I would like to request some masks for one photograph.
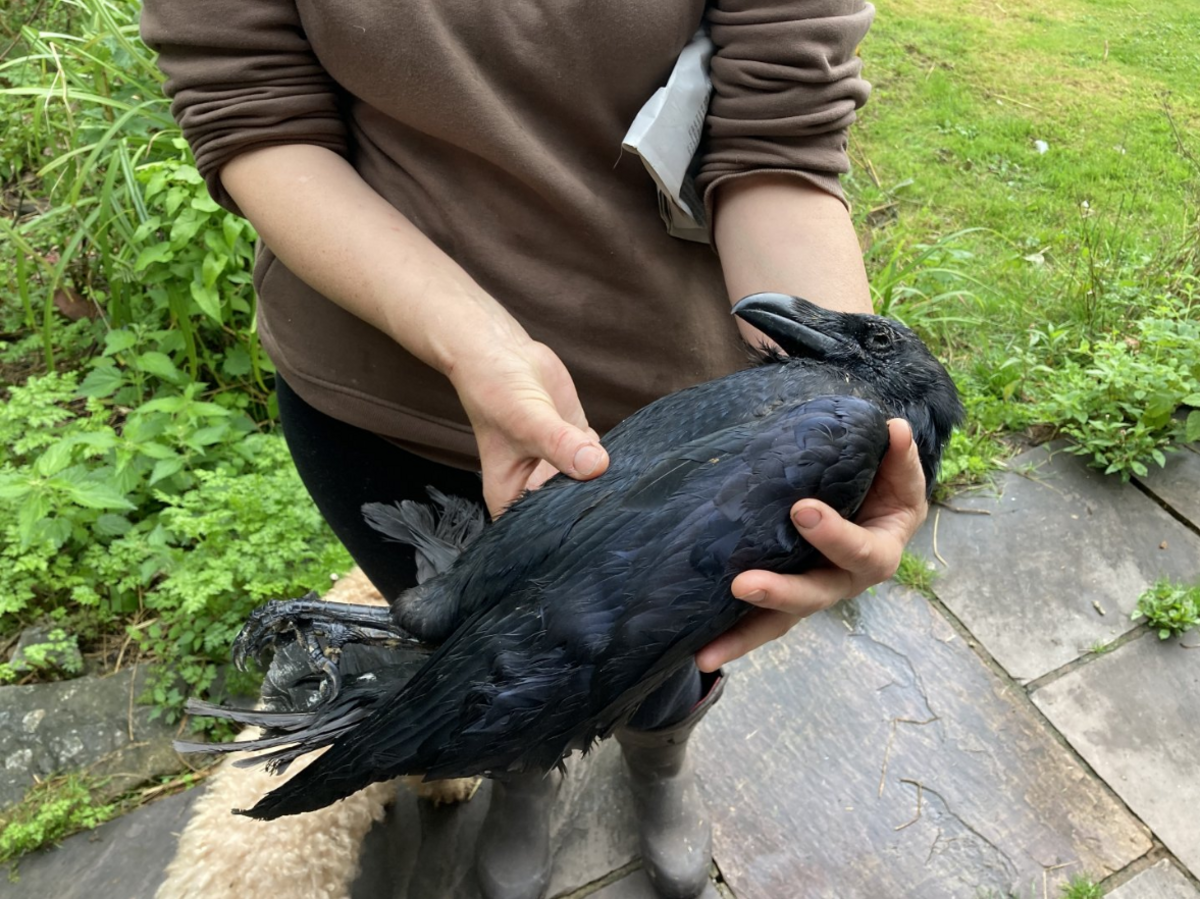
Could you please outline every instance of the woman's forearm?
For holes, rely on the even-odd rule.
[[[522,327],[457,264],[369,186],[345,160],[328,149],[300,144],[265,148],[238,156],[221,169],[222,183],[274,253],[295,274],[319,292],[388,335],[427,364],[451,376],[457,361],[498,342],[529,340]]]
[[[769,291],[801,296],[826,308],[855,312],[871,312],[872,306],[862,255],[849,214],[840,200],[799,179],[785,175],[767,174],[742,177],[719,186],[715,204],[714,235],[730,297],[734,301],[751,293]],[[755,330],[739,322],[745,337],[762,339]]]
[[[589,426],[568,371],[551,349],[533,341],[523,327],[464,270],[362,180],[346,161],[331,151],[309,145],[283,145],[238,155],[221,169],[222,183],[271,249],[292,272],[328,298],[385,333],[418,358],[446,375],[454,386],[477,439],[485,500],[496,515],[524,490],[538,485],[557,470],[577,479],[596,477],[608,467],[607,455]]]

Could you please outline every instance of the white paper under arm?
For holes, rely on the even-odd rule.
[[[671,236],[701,242],[709,241],[703,206],[695,187],[690,171],[700,140],[712,88],[708,73],[714,46],[703,28],[683,50],[666,85],[658,90],[642,108],[623,140],[622,147],[640,157],[658,188],[660,213]]]

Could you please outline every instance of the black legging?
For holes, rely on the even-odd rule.
[[[367,576],[389,602],[416,583],[415,549],[387,541],[364,521],[361,509],[365,503],[410,500],[428,504],[427,484],[447,494],[468,498],[484,505],[480,475],[437,463],[406,451],[372,432],[348,424],[320,412],[301,399],[281,377],[275,378],[283,432],[301,478],[325,520]],[[640,729],[654,729],[683,719],[701,698],[701,678],[693,664],[672,677],[640,706],[629,723]]]

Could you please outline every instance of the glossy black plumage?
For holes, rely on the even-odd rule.
[[[789,523],[789,509],[800,497],[818,497],[846,516],[857,512],[887,447],[887,417],[905,417],[912,423],[930,490],[944,444],[962,412],[951,380],[911,330],[882,318],[828,312],[804,301],[778,295],[755,295],[735,310],[778,342],[789,356],[771,356],[754,368],[668,396],[633,415],[604,439],[612,462],[604,476],[585,483],[558,477],[517,503],[473,542],[451,568],[397,599],[392,618],[413,634],[441,645],[407,683],[381,668],[368,678],[355,678],[309,716],[257,717],[275,731],[257,747],[276,749],[269,755],[279,767],[311,748],[332,744],[323,757],[248,812],[268,819],[322,807],[375,781],[412,773],[438,777],[517,769],[549,769],[574,749],[583,749],[628,717],[644,697],[703,646],[733,625],[751,607],[732,598],[728,585],[744,569],[800,572],[822,561]]]

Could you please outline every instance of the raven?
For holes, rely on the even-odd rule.
[[[281,771],[299,755],[328,746],[319,760],[243,813],[264,820],[323,807],[377,781],[409,773],[433,778],[550,769],[623,723],[653,690],[753,607],[732,597],[729,586],[737,574],[751,568],[798,574],[824,561],[790,524],[789,508],[802,497],[818,498],[849,518],[859,509],[888,446],[887,418],[910,421],[930,493],[943,449],[964,411],[947,372],[910,329],[885,317],[829,311],[797,297],[758,293],[738,302],[732,311],[774,340],[783,352],[765,351],[759,365],[664,397],[627,418],[603,440],[612,461],[606,474],[589,482],[555,476],[478,533],[457,559],[443,552],[440,572],[396,599],[389,611],[304,600],[271,603],[255,612],[234,646],[239,663],[292,633],[325,677],[310,709],[297,712],[236,712],[199,704],[193,710],[267,727],[264,739],[225,747],[182,743],[180,749],[270,749],[255,759]],[[419,642],[438,645],[411,678],[385,667],[344,678],[336,662],[343,645],[356,642],[392,646],[398,660]]]

